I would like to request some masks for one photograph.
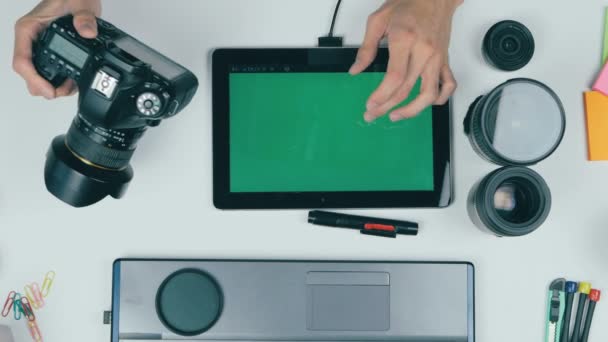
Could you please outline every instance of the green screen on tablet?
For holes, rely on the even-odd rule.
[[[360,191],[434,191],[433,141],[433,116],[431,106],[414,118],[393,123],[385,116],[372,123],[366,123],[363,118],[367,99],[382,81],[384,72],[368,72],[355,76],[338,72],[322,72],[306,73],[287,72],[283,73],[229,73],[229,129],[230,191],[237,193],[270,192],[337,192]],[[409,102],[419,94],[418,84],[404,103]]]

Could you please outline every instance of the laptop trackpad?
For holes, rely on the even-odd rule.
[[[307,277],[307,330],[324,331],[386,331],[390,329],[390,278],[389,273],[381,272],[308,272]]]

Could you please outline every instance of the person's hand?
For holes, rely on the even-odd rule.
[[[18,20],[15,25],[15,43],[13,61],[13,69],[25,79],[29,92],[35,96],[42,96],[48,99],[70,95],[76,92],[77,88],[73,80],[68,80],[56,89],[48,82],[38,74],[32,62],[32,45],[39,35],[51,22],[60,17],[69,14],[74,14],[74,25],[78,33],[85,38],[95,38],[97,34],[96,16],[100,14],[101,10],[100,0],[43,0],[30,12]]]
[[[420,76],[422,80],[420,95],[406,106],[393,110],[390,114],[391,121],[397,121],[414,116],[430,105],[446,103],[456,88],[456,82],[448,63],[448,51],[453,13],[464,0],[387,0],[383,6],[369,17],[364,41],[358,52],[357,58],[349,73],[355,75],[363,72],[375,59],[380,41],[385,37],[387,38],[390,58],[386,74],[383,81],[367,101],[364,117],[367,122],[371,122],[388,112],[407,98]]]

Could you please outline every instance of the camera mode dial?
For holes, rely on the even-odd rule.
[[[162,106],[162,102],[159,96],[154,93],[150,92],[145,92],[138,97],[136,101],[137,108],[139,113],[147,117],[152,117],[156,116],[160,113]]]

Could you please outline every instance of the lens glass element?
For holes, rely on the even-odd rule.
[[[515,37],[511,36],[506,36],[508,37],[504,37],[501,43],[502,45],[502,49],[508,54],[514,54],[518,52],[520,48],[520,45],[518,41]]]
[[[498,188],[494,195],[494,207],[499,216],[511,223],[520,224],[529,221],[539,211],[540,201],[538,197],[537,191],[531,182],[522,178],[514,178],[502,183]]]
[[[508,162],[516,164],[531,164],[543,159],[553,152],[561,140],[565,127],[565,117],[561,103],[553,91],[541,83],[523,79],[518,79],[507,82],[488,95],[481,110],[481,129],[485,142],[492,151]]]

